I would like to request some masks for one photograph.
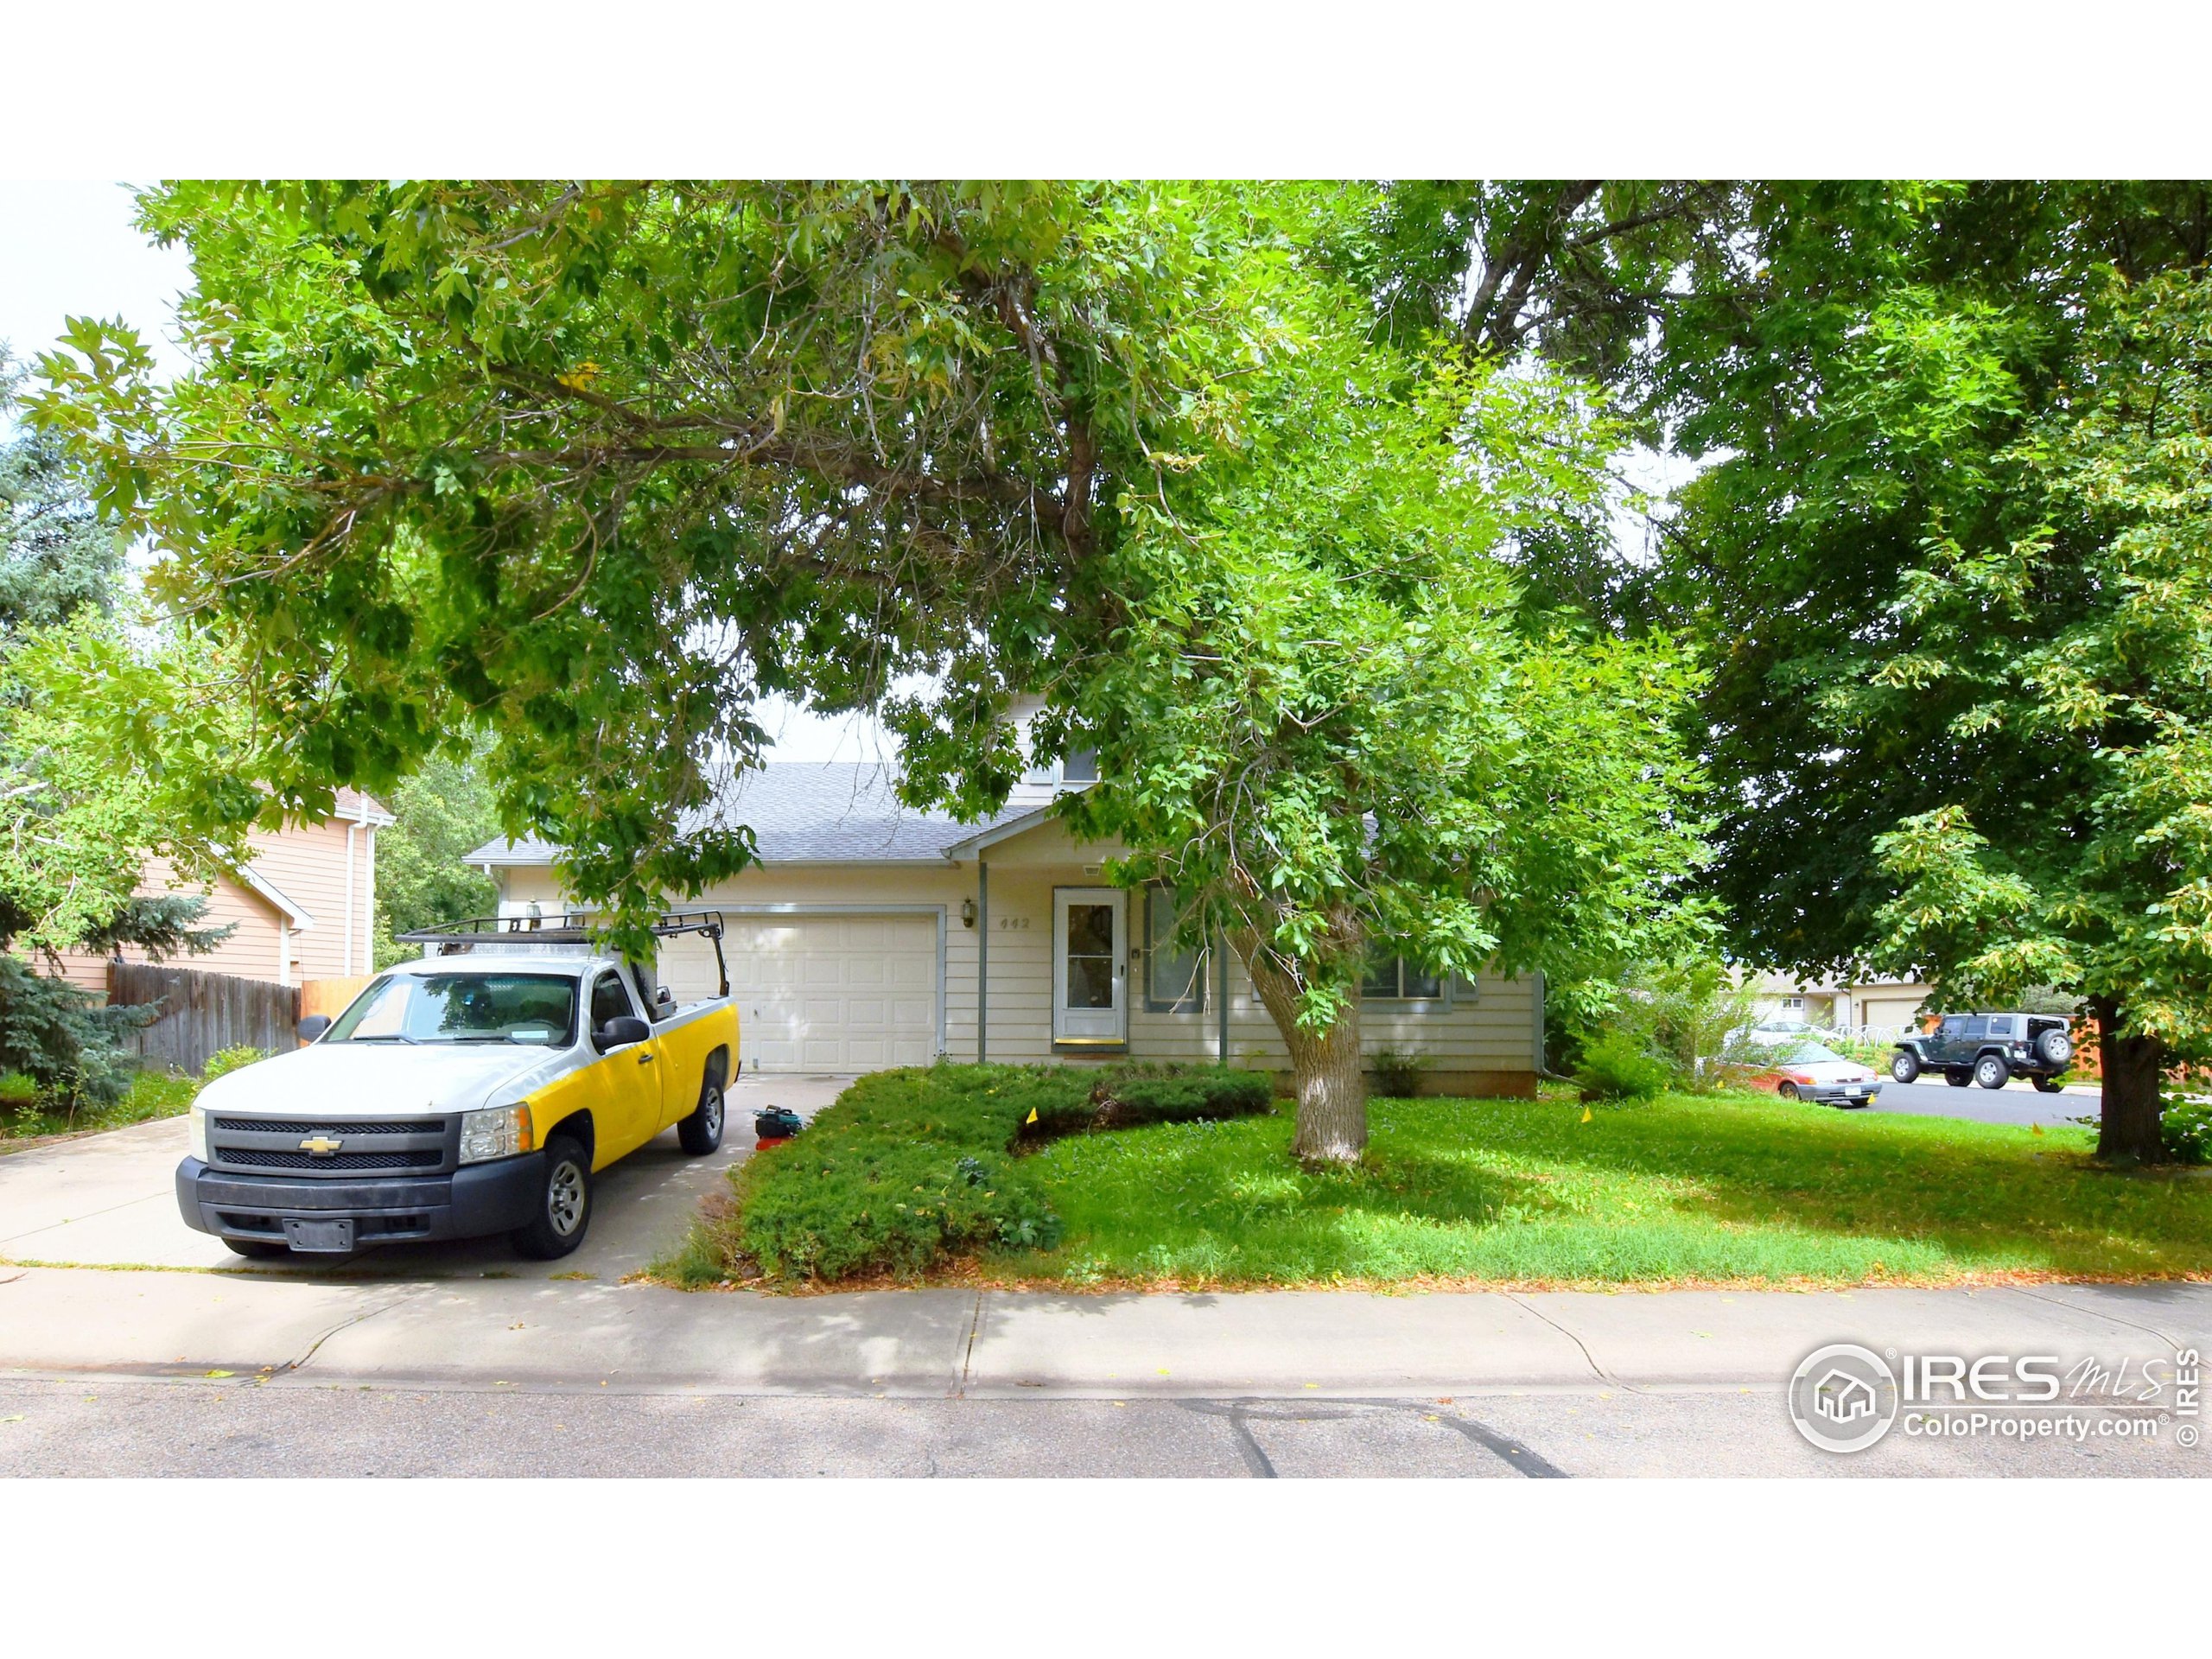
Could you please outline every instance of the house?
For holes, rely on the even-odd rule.
[[[1755,980],[1757,1016],[1762,1023],[1800,1020],[1816,1028],[1887,1037],[1917,1025],[1922,1007],[1933,992],[1925,983],[1871,977],[1828,981],[1805,981],[1770,973]]]
[[[233,925],[227,938],[209,954],[181,957],[175,963],[198,970],[290,984],[314,979],[346,977],[372,972],[377,830],[394,823],[393,815],[372,798],[353,789],[341,789],[332,817],[316,823],[248,833],[251,859],[204,883],[178,877],[164,859],[149,859],[138,891],[143,894],[204,893],[207,899],[202,926]],[[79,951],[62,955],[63,976],[83,988],[104,995],[108,986],[107,960],[94,953]],[[124,959],[143,959],[143,952],[125,947]]]
[[[731,988],[740,1005],[746,1063],[760,1071],[846,1073],[950,1058],[1015,1062],[1084,1061],[1109,1057],[1235,1064],[1286,1072],[1287,1052],[1233,951],[1174,949],[1173,896],[1162,887],[1125,890],[1109,884],[1103,868],[1117,844],[1077,845],[1051,809],[1058,793],[1095,777],[1086,755],[1033,773],[995,818],[974,824],[899,804],[886,766],[777,762],[726,781],[708,817],[753,828],[762,861],[684,906],[721,912]],[[1535,976],[1442,982],[1395,959],[1379,967],[1363,1002],[1363,1038],[1368,1050],[1417,1051],[1431,1062],[1424,1087],[1436,1093],[1532,1096],[1541,1062],[1542,989]],[[556,914],[565,906],[549,843],[498,841],[468,855],[498,880],[504,915]],[[712,993],[715,957],[704,939],[671,941],[658,969],[680,999]]]

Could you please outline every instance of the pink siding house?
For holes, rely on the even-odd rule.
[[[358,791],[338,791],[334,817],[319,823],[250,834],[251,860],[207,885],[176,879],[164,860],[149,859],[140,890],[143,893],[205,893],[207,925],[235,925],[229,937],[210,954],[175,958],[175,966],[288,984],[365,975],[373,971],[376,833],[396,820],[379,803]],[[89,992],[104,993],[107,987],[106,961],[95,954],[65,954],[64,976]],[[143,953],[126,948],[125,959],[142,960]]]

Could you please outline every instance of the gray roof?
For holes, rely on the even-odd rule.
[[[763,863],[805,862],[930,861],[979,832],[1034,810],[1038,791],[1020,791],[999,813],[977,823],[903,805],[892,795],[893,769],[881,764],[785,762],[724,775],[712,806],[685,813],[682,826],[688,834],[715,824],[752,827]],[[531,865],[550,863],[560,849],[551,842],[529,838],[492,841],[467,855],[469,864]]]

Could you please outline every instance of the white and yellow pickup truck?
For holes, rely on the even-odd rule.
[[[543,1259],[566,1255],[582,1242],[591,1217],[594,1175],[673,1126],[686,1153],[704,1156],[721,1146],[727,1087],[739,1061],[739,1025],[723,970],[719,996],[677,1007],[649,971],[601,951],[584,918],[480,918],[402,936],[427,954],[378,976],[334,1021],[317,1015],[301,1021],[302,1048],[220,1077],[203,1091],[190,1112],[190,1154],[176,1170],[176,1192],[185,1221],[247,1256],[301,1252],[342,1254],[386,1243],[508,1234],[521,1253]],[[654,934],[705,933],[721,962],[721,919],[711,915],[664,918]]]

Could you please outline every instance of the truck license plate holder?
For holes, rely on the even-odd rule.
[[[346,1253],[354,1249],[354,1221],[351,1218],[308,1218],[287,1217],[283,1219],[288,1245],[296,1251],[315,1253]]]

